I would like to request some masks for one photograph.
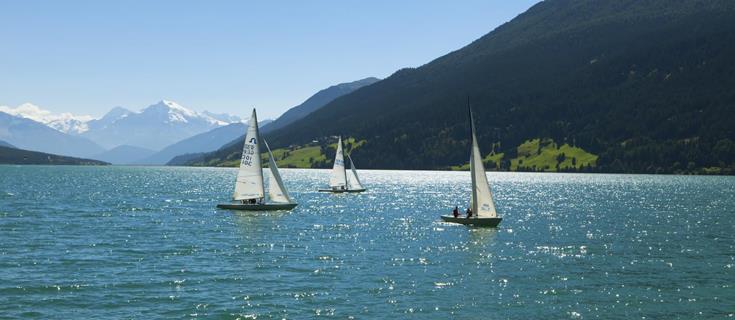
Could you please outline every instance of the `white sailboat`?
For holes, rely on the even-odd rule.
[[[271,151],[266,142],[265,145],[268,152],[270,174],[269,181],[268,202],[266,202],[265,183],[264,185],[263,171],[259,145],[260,139],[256,112],[254,108],[251,116],[244,143],[240,165],[236,180],[232,202],[224,204],[218,204],[217,207],[223,209],[246,210],[254,210],[258,211],[269,210],[289,210],[293,208],[297,205],[289,196],[280,175]]]
[[[346,193],[354,193],[366,191],[366,190],[362,185],[360,181],[354,164],[350,156],[348,154],[348,158],[350,161],[350,173],[348,174],[345,167],[342,139],[339,137],[333,168],[330,176],[329,189],[319,189],[320,192]]]
[[[470,170],[472,179],[472,191],[470,199],[470,208],[472,211],[472,217],[456,217],[449,215],[441,215],[442,221],[469,225],[487,227],[496,227],[502,220],[497,214],[493,199],[492,194],[487,178],[481,155],[477,141],[472,113],[470,108],[470,116],[472,140],[472,145],[470,159]]]

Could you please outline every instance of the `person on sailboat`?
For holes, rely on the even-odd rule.
[[[454,211],[453,209],[453,214],[454,218],[458,218],[459,215],[458,206],[455,206]]]
[[[467,217],[467,218],[471,218],[473,213],[471,208],[469,206],[466,211]]]

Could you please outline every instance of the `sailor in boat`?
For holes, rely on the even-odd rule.
[[[471,208],[469,206],[466,211],[467,217],[467,218],[471,218],[473,213]]]
[[[453,213],[454,218],[458,218],[459,215],[458,206],[455,206],[455,207],[452,213]]]

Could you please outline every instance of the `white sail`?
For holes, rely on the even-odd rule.
[[[348,189],[355,190],[364,189],[364,187],[362,186],[358,176],[356,170],[355,166],[350,156],[348,154],[348,158],[350,162],[351,174],[348,175]]]
[[[341,137],[340,136],[338,143],[334,163],[332,172],[330,178],[329,186],[333,188],[337,188],[346,187],[346,175],[342,143]]]
[[[478,218],[490,218],[497,217],[497,213],[494,204],[490,188],[484,167],[475,132],[474,122],[470,111],[470,117],[472,132],[472,147],[470,161],[470,170],[472,178],[472,185],[471,206],[474,216]]]
[[[270,175],[269,178],[269,188],[268,193],[271,201],[278,203],[291,203],[291,201],[280,175],[275,160],[269,147],[267,143],[263,140],[267,149],[269,160]]]
[[[259,136],[256,112],[254,108],[251,117],[245,138],[241,160],[236,182],[235,189],[233,196],[234,200],[258,199],[264,197],[264,185],[262,168],[259,145]]]

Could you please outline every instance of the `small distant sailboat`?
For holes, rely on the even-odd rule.
[[[362,185],[360,181],[354,164],[350,156],[348,154],[348,158],[350,162],[350,173],[348,174],[345,167],[342,139],[339,137],[334,163],[329,183],[330,189],[319,189],[318,192],[349,193],[356,193],[366,191],[366,190]]]
[[[244,143],[240,165],[235,185],[232,203],[218,204],[217,208],[225,209],[259,211],[272,210],[290,210],[298,205],[289,196],[280,175],[274,158],[267,142],[260,139],[256,112],[254,108],[251,116]],[[259,144],[262,140],[268,152],[270,173],[268,196],[270,201],[266,203],[265,190]]]
[[[472,113],[468,105],[471,126],[472,144],[470,159],[470,167],[472,186],[472,191],[470,201],[470,207],[473,215],[469,218],[460,216],[456,217],[449,215],[441,215],[442,220],[446,222],[457,223],[468,225],[484,227],[497,227],[502,220],[497,214],[493,200],[492,193],[487,178],[481,155],[477,141]]]

